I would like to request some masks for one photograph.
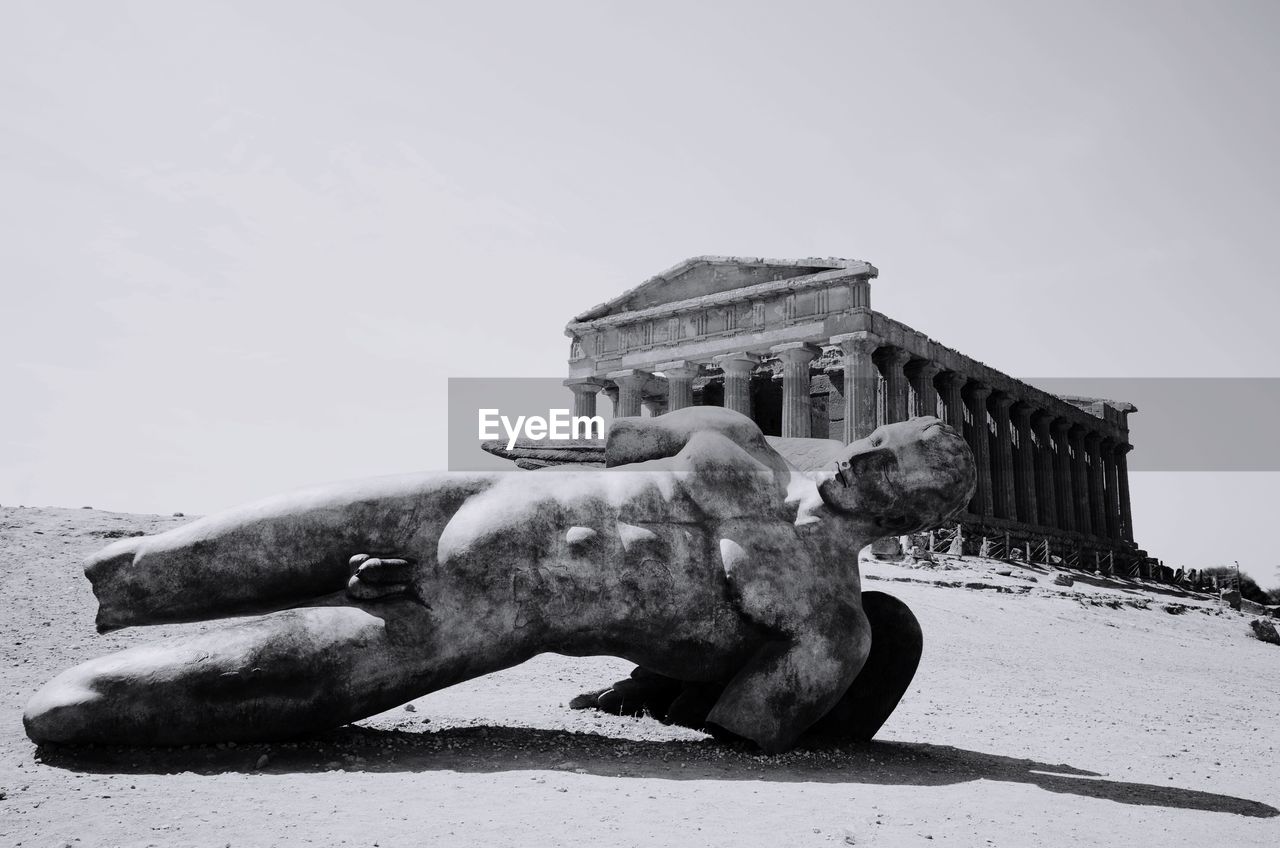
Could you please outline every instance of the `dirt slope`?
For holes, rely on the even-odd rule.
[[[896,593],[913,607],[926,629],[926,654],[913,687],[874,745],[770,757],[718,747],[700,734],[637,721],[567,711],[570,697],[625,675],[629,664],[611,659],[576,660],[553,656],[425,698],[309,744],[157,751],[39,751],[24,737],[19,716],[27,696],[59,670],[101,653],[191,628],[169,626],[95,636],[93,599],[78,562],[115,533],[164,530],[187,519],[68,509],[0,508],[0,547],[7,567],[0,576],[0,846],[301,845],[811,845],[1273,845],[1280,842],[1280,738],[1274,709],[1280,701],[1280,649],[1249,637],[1245,617],[1218,609],[1212,601],[1111,584],[1054,588],[1044,571],[994,575],[990,562],[939,572],[880,564],[867,565],[868,587]]]

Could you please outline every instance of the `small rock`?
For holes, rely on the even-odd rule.
[[[414,704],[410,703],[404,705],[404,711],[411,713],[416,712],[416,708]]]
[[[1280,645],[1280,633],[1273,622],[1263,619],[1254,619],[1250,624],[1254,634],[1259,640],[1273,644]]]
[[[263,769],[267,764],[269,760],[269,755],[265,753],[256,760],[255,768],[259,770]]]
[[[179,511],[171,513],[173,517],[185,517],[185,513],[180,511]]]
[[[1074,578],[1067,574],[1059,573],[1054,577],[1054,585],[1063,586],[1072,586],[1074,583]]]

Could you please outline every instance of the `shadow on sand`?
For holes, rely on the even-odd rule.
[[[1124,803],[1224,813],[1263,818],[1280,816],[1280,810],[1261,802],[1203,791],[1114,780],[1074,767],[922,743],[876,742],[815,748],[773,756],[712,741],[635,741],[595,734],[515,727],[480,726],[419,732],[349,726],[308,741],[280,744],[243,744],[237,747],[147,748],[42,746],[37,753],[46,765],[73,771],[123,773],[290,773],[346,770],[373,773],[450,771],[488,773],[523,770],[556,770],[613,777],[679,780],[741,780],[892,785],[941,786],[982,779],[1035,785],[1044,790]],[[265,753],[269,759],[260,769],[257,764]]]

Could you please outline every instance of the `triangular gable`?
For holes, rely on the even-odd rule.
[[[864,268],[871,271],[871,266],[859,261],[835,258],[817,259],[779,260],[750,257],[700,256],[686,260],[612,299],[575,316],[574,323],[588,321],[614,314],[635,311],[665,304],[748,287],[759,284],[806,276],[841,268]]]

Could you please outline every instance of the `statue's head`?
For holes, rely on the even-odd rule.
[[[840,455],[831,475],[819,483],[820,494],[829,507],[865,524],[869,534],[877,536],[901,535],[940,526],[964,508],[976,490],[976,467],[971,449],[959,433],[935,417],[918,417],[908,421],[884,425],[865,438],[849,444]]]

